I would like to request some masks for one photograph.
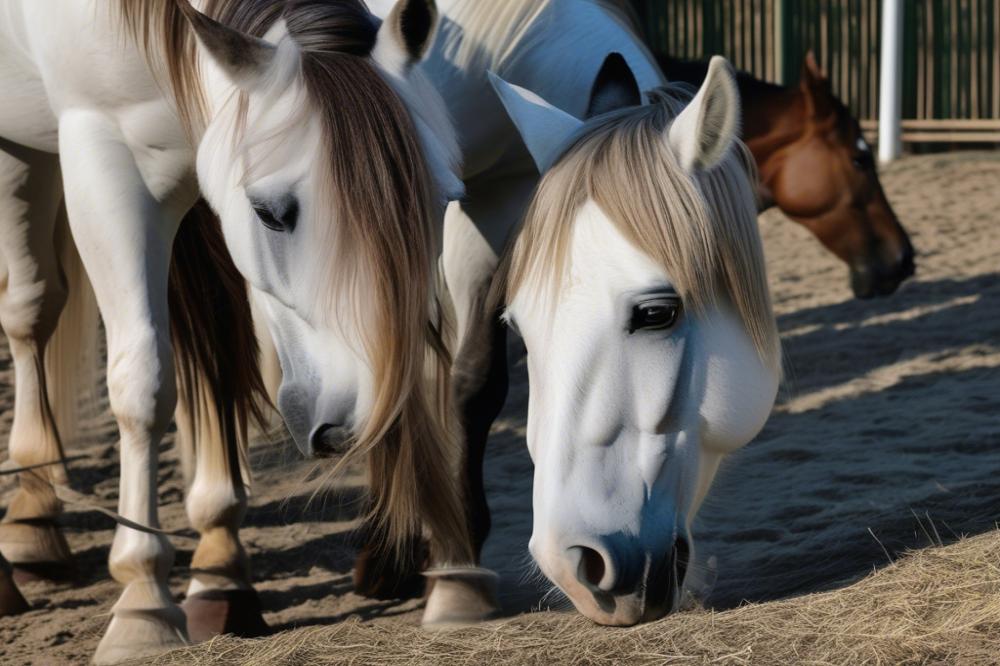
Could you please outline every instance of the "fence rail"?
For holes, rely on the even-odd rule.
[[[633,0],[652,48],[682,58],[703,58],[722,53],[739,68],[772,82],[793,84],[798,80],[805,53],[812,49],[831,79],[834,91],[864,123],[867,131],[877,131],[881,0]],[[1000,0],[904,0],[903,93],[903,141],[1000,141]],[[974,127],[953,125],[960,119],[983,121]]]

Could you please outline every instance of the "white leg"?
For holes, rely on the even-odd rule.
[[[181,216],[194,201],[189,165],[155,164],[158,184],[170,183],[169,191],[150,192],[114,120],[95,111],[66,111],[60,119],[60,149],[70,227],[91,280],[107,332],[109,402],[119,427],[121,464],[119,513],[128,519],[158,528],[156,481],[159,442],[172,417],[177,399],[168,322],[167,281],[171,247]],[[165,538],[119,526],[111,550],[109,565],[112,576],[126,587],[112,610],[114,615],[94,658],[96,663],[111,663],[148,655],[186,643],[184,616],[167,589],[167,576],[173,561],[173,548]]]
[[[495,305],[489,303],[487,296],[507,236],[519,221],[529,200],[536,176],[532,173],[517,173],[504,178],[493,178],[487,183],[469,183],[467,200],[450,206],[446,215],[443,270],[455,316],[454,362],[452,375],[455,406],[458,410],[464,437],[462,466],[471,534],[477,560],[490,528],[490,518],[483,483],[483,461],[489,430],[505,399],[507,387],[506,338]],[[483,619],[495,611],[496,576],[481,570],[468,570],[435,576],[423,619],[425,625],[443,625]]]
[[[58,265],[54,236],[56,215],[61,199],[57,157],[0,141],[0,250],[6,275],[0,283],[0,322],[11,346],[16,382],[14,417],[9,440],[10,460],[24,468],[63,460],[62,450],[47,396],[43,363],[45,350],[66,300],[66,289]],[[63,578],[73,570],[69,547],[54,522],[62,509],[51,484],[67,482],[62,463],[33,469],[19,475],[19,488],[0,526],[0,550],[16,567],[17,578]]]

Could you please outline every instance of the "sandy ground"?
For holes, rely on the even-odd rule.
[[[801,228],[772,211],[761,218],[778,318],[785,346],[787,377],[778,405],[762,435],[726,463],[699,518],[695,535],[707,606],[723,608],[841,586],[885,564],[904,550],[991,530],[1000,511],[1000,153],[957,153],[906,158],[885,171],[885,189],[918,250],[918,276],[888,300],[852,301],[845,270]],[[359,486],[349,478],[323,502],[307,507],[299,482],[312,467],[289,448],[272,444],[255,447],[256,485],[243,537],[251,555],[267,622],[277,630],[312,624],[332,624],[356,615],[362,622],[419,621],[418,602],[376,602],[352,594],[350,577]],[[34,610],[24,615],[0,620],[0,663],[83,663],[93,653],[119,589],[106,572],[113,523],[97,512],[68,509],[62,520],[82,573],[76,585],[27,584],[23,589]],[[501,572],[504,609],[512,614],[537,608],[546,590],[526,581],[532,468],[523,443],[527,389],[522,349],[514,342],[512,389],[505,412],[495,426],[486,467],[495,529],[486,549],[485,565]],[[71,452],[74,488],[111,507],[117,495],[116,431],[106,412],[89,419],[85,436]],[[162,522],[169,529],[185,528],[181,472],[167,441],[159,474]],[[5,437],[12,417],[13,385],[9,356],[4,345],[0,357],[0,437]],[[177,538],[177,560],[170,586],[180,597],[194,542]],[[11,491],[12,477],[0,477],[4,503]]]

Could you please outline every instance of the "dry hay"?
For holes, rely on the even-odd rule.
[[[1000,531],[917,552],[845,588],[780,601],[752,604],[721,612],[696,610],[680,613],[658,622],[627,629],[597,627],[577,614],[535,613],[467,629],[429,632],[403,622],[366,623],[353,619],[335,625],[286,631],[266,639],[246,640],[227,637],[161,656],[155,664],[238,664],[245,665],[430,663],[435,665],[512,663],[525,664],[719,664],[880,664],[935,663],[994,664],[1000,660]]]

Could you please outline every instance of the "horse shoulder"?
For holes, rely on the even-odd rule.
[[[138,47],[125,37],[111,12],[87,3],[67,3],[56,13],[46,10],[45,3],[23,1],[11,4],[19,11],[0,27],[0,63],[0,81],[4,90],[17,91],[13,104],[0,104],[0,134],[16,142],[52,152],[58,151],[58,128],[61,118],[72,112],[82,110],[103,115],[116,130],[122,143],[129,148],[148,189],[156,200],[164,201],[180,190],[189,190],[193,168],[193,152],[176,116],[172,101],[164,95]]]

